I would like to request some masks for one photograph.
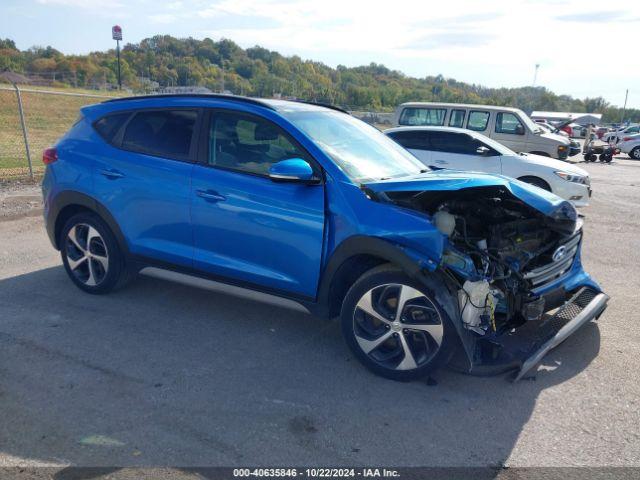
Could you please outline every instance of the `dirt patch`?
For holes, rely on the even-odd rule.
[[[36,216],[42,214],[42,196],[39,184],[28,182],[24,183],[18,182],[2,182],[0,185],[0,221],[11,220],[27,216]]]

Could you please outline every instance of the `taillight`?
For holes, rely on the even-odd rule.
[[[43,156],[42,160],[45,165],[51,164],[58,160],[58,157],[57,150],[55,147],[51,147],[46,149],[43,151]]]
[[[632,137],[625,137],[624,136],[623,141],[627,142],[626,141],[632,140]]]

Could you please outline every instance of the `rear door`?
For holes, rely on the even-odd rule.
[[[430,131],[431,161],[435,167],[469,171],[474,171],[498,174],[501,173],[501,158],[497,152],[480,141],[467,134],[463,133],[443,131]]]
[[[107,208],[120,226],[131,253],[158,260],[188,266],[192,265],[192,234],[189,208],[191,199],[190,188],[191,173],[195,159],[196,135],[199,113],[198,109],[180,108],[142,110],[125,115],[126,121],[114,131],[107,120],[110,116],[96,122],[95,127],[112,144],[106,148],[97,149],[95,154],[94,189],[97,200]]]
[[[321,267],[325,216],[324,186],[275,182],[268,177],[269,167],[279,161],[292,158],[303,158],[316,167],[319,177],[321,172],[307,152],[283,129],[271,121],[259,116],[228,110],[210,111],[206,131],[207,143],[203,149],[207,152],[194,169],[191,200],[192,209],[195,267],[213,274],[269,289],[310,297],[315,297]]]

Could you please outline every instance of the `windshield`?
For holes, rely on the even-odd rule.
[[[282,115],[313,140],[316,145],[335,162],[350,179],[356,183],[413,175],[429,170],[406,150],[375,128],[349,115],[335,111],[282,111]]]

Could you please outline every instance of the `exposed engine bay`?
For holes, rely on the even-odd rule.
[[[552,306],[544,304],[546,299],[532,292],[539,286],[532,283],[545,276],[540,282],[557,278],[570,268],[571,258],[559,259],[560,252],[573,253],[563,245],[579,234],[575,212],[567,211],[552,217],[541,213],[514,196],[504,187],[492,186],[471,188],[452,191],[394,192],[388,194],[388,199],[397,204],[427,213],[438,230],[448,237],[450,243],[443,256],[442,269],[457,287],[459,308],[464,327],[480,335],[497,334],[532,320],[537,320]]]

